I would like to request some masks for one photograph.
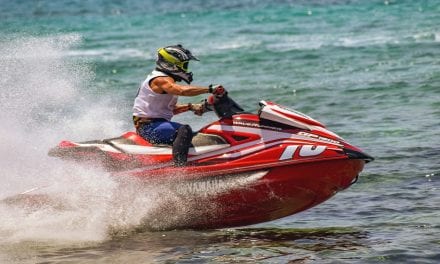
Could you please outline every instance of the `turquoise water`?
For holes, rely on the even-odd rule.
[[[0,199],[40,186],[38,192],[52,196],[56,206],[28,208],[0,204],[0,263],[232,263],[285,263],[297,261],[303,263],[438,263],[440,259],[440,164],[440,2],[435,0],[413,1],[239,1],[235,0],[211,1],[48,1],[0,1],[0,105],[0,166],[1,170]],[[51,159],[46,156],[47,150],[63,139],[84,140],[115,136],[132,129],[131,106],[139,84],[153,67],[156,48],[181,42],[202,60],[190,65],[196,84],[222,83],[245,109],[255,112],[258,100],[270,100],[301,111],[323,122],[331,129],[376,158],[373,163],[368,164],[357,183],[316,208],[279,220],[250,227],[224,230],[150,232],[142,222],[152,206],[171,194],[151,189],[139,190],[139,186],[120,186],[105,172],[97,168],[84,168]],[[216,118],[211,113],[196,119],[190,114],[175,117],[177,121],[190,123],[196,129]],[[182,102],[202,100],[198,98],[181,98]]]

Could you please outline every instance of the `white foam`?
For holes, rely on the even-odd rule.
[[[70,50],[66,52],[65,56],[76,57],[98,57],[103,60],[112,61],[117,61],[123,59],[137,58],[140,59],[152,59],[155,57],[146,50],[141,50],[132,48],[110,49],[106,49],[102,48],[102,49],[83,50],[81,49]]]
[[[219,50],[229,50],[234,49],[247,48],[261,44],[261,41],[257,40],[255,40],[240,36],[234,39],[230,39],[226,40],[223,42],[215,45],[215,48]]]
[[[96,138],[107,133],[111,134],[120,133],[120,123],[112,121],[112,108],[105,100],[97,101],[85,93],[87,85],[92,82],[94,75],[83,61],[68,60],[64,55],[66,51],[80,43],[81,39],[77,34],[51,37],[22,37],[0,41],[0,104],[3,108],[0,112],[0,166],[1,170],[0,185],[0,200],[19,194],[26,190],[40,186],[49,186],[28,193],[33,199],[18,199],[11,203],[0,203],[0,241],[43,240],[49,239],[70,240],[100,240],[106,236],[108,225],[108,209],[109,200],[118,184],[105,172],[98,168],[88,168],[66,163],[47,156],[48,149],[64,138],[75,135],[79,138],[90,135],[86,131],[96,132]]]
[[[268,48],[282,51],[297,50],[314,50],[319,49],[325,46],[344,47],[363,47],[390,44],[398,44],[406,42],[409,40],[420,42],[439,41],[440,37],[439,33],[426,32],[412,33],[410,32],[406,35],[396,35],[392,33],[384,31],[385,32],[374,32],[363,34],[348,33],[340,34],[315,34],[291,36],[281,36],[278,38],[276,43],[271,43],[267,44]]]

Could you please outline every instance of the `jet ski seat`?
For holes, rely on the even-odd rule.
[[[202,133],[194,133],[194,135],[191,142],[193,147],[224,144],[228,144],[228,142],[220,136],[216,135]],[[118,138],[113,138],[101,140],[96,140],[84,142],[81,142],[81,144],[107,144],[116,147],[121,144],[132,145],[136,145],[136,142],[129,138],[121,137],[116,137]],[[171,148],[171,145],[161,144],[151,144],[156,147],[160,147]],[[134,132],[130,134],[136,135]]]
[[[223,138],[217,135],[208,134],[202,133],[196,133],[193,137],[192,141],[192,145],[195,147],[212,145],[227,144],[228,144]]]

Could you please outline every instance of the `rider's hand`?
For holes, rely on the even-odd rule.
[[[218,97],[222,97],[227,93],[225,89],[222,85],[215,85],[211,84],[210,86],[209,84],[209,92]]]
[[[204,104],[192,104],[191,103],[190,110],[194,112],[195,115],[202,116],[207,110],[205,108]]]

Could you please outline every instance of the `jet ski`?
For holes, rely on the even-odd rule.
[[[172,146],[151,144],[134,132],[128,132],[118,137],[106,139],[81,142],[63,141],[56,147],[48,151],[50,156],[87,163],[94,165],[98,163],[108,169],[116,177],[131,177],[150,183],[169,185],[182,195],[182,201],[189,203],[193,215],[172,228],[193,228],[197,229],[233,227],[254,224],[273,220],[294,214],[315,206],[327,200],[338,192],[347,188],[356,181],[365,164],[373,160],[373,158],[328,129],[320,122],[300,112],[269,101],[260,101],[258,113],[246,112],[226,94],[220,98],[215,98],[211,95],[207,104],[217,115],[219,119],[203,127],[194,135],[188,157],[188,165],[181,167],[172,166]]]

